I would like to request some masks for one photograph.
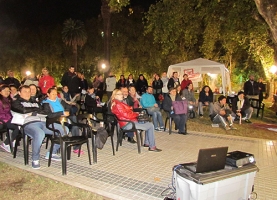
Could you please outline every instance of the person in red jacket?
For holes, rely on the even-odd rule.
[[[191,83],[192,85],[192,81],[188,79],[188,74],[184,74],[183,77],[183,79],[181,83],[181,90],[184,91],[182,90],[186,89],[187,86]]]
[[[132,107],[124,103],[123,102],[123,95],[121,91],[117,89],[115,89],[111,97],[112,102],[111,106],[111,110],[113,114],[115,114],[118,119],[122,120],[126,120],[133,121],[135,124],[136,128],[140,130],[144,130],[146,133],[145,138],[144,147],[148,147],[148,151],[159,152],[163,150],[157,148],[155,144],[154,130],[154,126],[152,123],[148,122],[142,124],[138,122],[137,118],[139,114],[139,113],[133,111]],[[131,124],[127,122],[120,121],[119,124],[121,128],[125,129],[129,129],[131,128]]]
[[[54,86],[55,86],[54,78],[53,77],[49,75],[49,72],[47,68],[43,68],[42,71],[42,75],[40,79],[39,80],[38,86],[41,88],[41,93],[45,95],[47,94],[48,89]]]

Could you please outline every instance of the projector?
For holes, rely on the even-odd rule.
[[[234,167],[238,167],[236,168],[243,167],[244,165],[251,164],[255,164],[256,162],[253,154],[248,153],[239,151],[233,151],[235,152],[231,152],[227,153],[226,160],[226,164],[231,166]]]

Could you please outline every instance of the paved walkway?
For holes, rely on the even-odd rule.
[[[161,193],[171,185],[172,167],[177,164],[182,163],[196,161],[199,148],[207,148],[223,146],[228,146],[230,151],[238,150],[254,154],[256,159],[259,170],[255,179],[255,190],[259,200],[264,200],[277,199],[277,161],[276,150],[277,142],[267,140],[214,134],[210,133],[200,133],[189,131],[188,135],[169,134],[164,132],[156,132],[156,142],[158,147],[164,150],[160,153],[148,152],[147,148],[143,148],[141,154],[137,154],[137,146],[124,141],[118,152],[113,156],[109,138],[103,150],[98,151],[98,164],[88,165],[88,161],[87,152],[79,158],[74,154],[69,162],[68,160],[67,173],[66,177],[61,175],[61,162],[52,162],[51,166],[47,168],[47,162],[44,158],[46,151],[44,144],[41,149],[41,170],[34,170],[30,166],[24,166],[23,155],[23,151],[19,148],[17,158],[13,159],[12,155],[0,150],[0,160],[11,165],[78,187],[85,189],[112,199],[126,199],[143,200],[147,199],[154,200],[163,199]]]

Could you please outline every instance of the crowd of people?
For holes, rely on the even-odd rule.
[[[39,114],[50,117],[64,115],[70,117],[74,122],[82,104],[88,113],[102,113],[111,112],[120,120],[129,120],[134,122],[137,129],[144,130],[146,134],[144,142],[144,147],[148,147],[148,151],[158,152],[163,151],[156,147],[154,131],[160,132],[165,131],[165,126],[162,115],[162,110],[168,113],[175,123],[175,128],[179,134],[187,135],[187,113],[179,113],[174,107],[173,102],[186,100],[188,109],[194,112],[198,112],[200,118],[204,117],[203,107],[209,108],[209,117],[213,123],[220,123],[227,130],[236,129],[233,125],[233,121],[242,119],[247,123],[251,123],[250,119],[253,112],[249,99],[256,98],[261,102],[263,98],[261,94],[265,89],[261,79],[257,83],[252,74],[249,79],[244,85],[244,91],[239,91],[236,97],[231,102],[227,102],[227,97],[223,95],[219,96],[218,100],[214,103],[214,94],[209,86],[205,85],[199,93],[199,99],[196,99],[192,82],[187,74],[183,74],[183,79],[180,83],[177,72],[174,72],[169,79],[166,72],[160,74],[154,74],[150,83],[141,73],[136,81],[131,73],[126,80],[123,74],[118,81],[111,72],[105,80],[101,74],[96,76],[90,85],[82,73],[77,73],[72,65],[63,75],[61,79],[61,90],[59,93],[54,79],[49,73],[47,68],[42,68],[42,74],[37,80],[35,76],[31,76],[22,81],[17,80],[10,69],[7,73],[8,77],[0,82],[0,128],[6,127],[12,131],[11,138],[13,143],[19,132],[18,123],[13,121],[13,116],[17,114],[24,115],[25,119],[24,123],[28,123],[24,128],[25,133],[32,138],[32,166],[35,170],[40,168],[39,157],[40,159],[40,150],[45,134],[52,134],[52,131],[46,128],[45,120],[38,121],[35,117]],[[141,111],[146,111],[152,118],[152,122],[139,123],[138,116]],[[59,161],[62,160],[57,153],[60,145],[55,145],[51,159]],[[5,151],[10,152],[10,145],[7,139],[0,146]],[[129,143],[136,143],[133,132],[127,134]],[[130,124],[126,122],[119,122],[120,127],[128,130]],[[79,135],[78,128],[71,127],[72,135]],[[105,90],[108,97],[107,104],[102,103]],[[79,149],[77,145],[73,150],[74,153],[79,153]],[[63,132],[62,128],[58,126],[56,127]],[[44,157],[48,159],[49,153]]]

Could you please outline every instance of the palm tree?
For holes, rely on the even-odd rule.
[[[84,24],[82,21],[78,20],[73,20],[70,18],[71,19],[67,19],[64,23],[64,26],[62,32],[62,38],[63,42],[67,45],[72,46],[73,54],[72,62],[77,72],[77,54],[78,46],[82,47],[86,42],[87,40],[87,35]]]

